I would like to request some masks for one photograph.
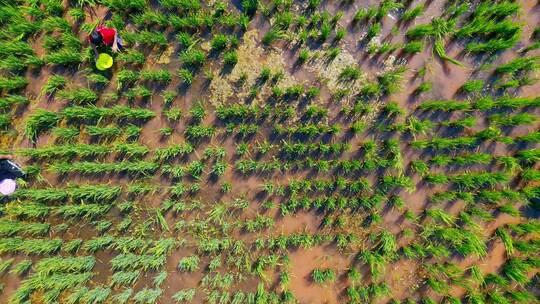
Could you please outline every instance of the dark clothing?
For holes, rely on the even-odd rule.
[[[6,179],[11,179],[15,180],[15,179],[23,177],[25,174],[23,170],[16,164],[10,160],[2,159],[4,160],[0,160],[0,181]]]

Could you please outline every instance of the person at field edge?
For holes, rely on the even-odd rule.
[[[0,199],[3,201],[16,190],[17,186],[16,181],[17,178],[22,178],[25,174],[21,167],[14,162],[13,161],[13,155],[0,155]]]
[[[96,58],[99,56],[97,49],[99,47],[111,47],[113,52],[117,52],[123,48],[123,43],[121,38],[118,34],[118,32],[115,28],[111,28],[101,25],[99,25],[92,31],[88,37],[88,41],[90,42],[95,54]]]

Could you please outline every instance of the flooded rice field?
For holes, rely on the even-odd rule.
[[[540,4],[536,1],[403,1],[245,0],[239,1],[161,0],[7,1],[0,5],[0,156],[10,155],[26,172],[13,195],[0,197],[0,303],[139,304],[176,303],[537,303],[540,298],[540,183],[539,115],[540,101]],[[112,68],[98,70],[89,36],[100,24],[114,30],[122,39],[123,49],[116,53],[108,45],[97,45],[97,52],[110,54],[115,59]]]

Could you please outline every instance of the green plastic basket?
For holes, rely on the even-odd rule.
[[[109,68],[113,65],[113,59],[109,54],[103,53],[101,54],[99,54],[98,58],[96,61],[96,68],[103,71],[103,70],[107,70]]]

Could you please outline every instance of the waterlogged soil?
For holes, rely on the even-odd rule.
[[[179,92],[173,106],[183,110],[184,117],[179,123],[172,123],[162,114],[161,98],[157,92],[149,101],[136,103],[159,114],[144,125],[139,141],[152,151],[183,141],[189,109],[198,101],[207,101],[207,114],[201,125],[220,125],[213,110],[216,105],[242,103],[262,106],[272,87],[264,85],[256,98],[249,98],[250,90],[256,84],[263,68],[283,72],[283,76],[274,84],[283,88],[298,84],[320,87],[321,92],[317,103],[329,109],[327,122],[343,122],[339,109],[345,104],[350,104],[354,93],[382,72],[400,65],[406,66],[402,89],[388,98],[410,113],[423,100],[467,99],[458,90],[469,79],[488,79],[493,69],[486,68],[483,61],[462,54],[462,46],[453,43],[447,50],[449,55],[464,62],[465,68],[443,62],[435,57],[431,47],[412,57],[402,55],[374,56],[367,54],[364,39],[367,30],[366,26],[350,26],[354,14],[361,7],[379,4],[375,1],[353,1],[348,6],[332,1],[324,1],[321,7],[332,13],[344,11],[339,25],[347,29],[347,36],[338,44],[342,51],[330,62],[317,55],[301,66],[297,64],[298,49],[282,41],[267,47],[260,41],[271,25],[258,14],[240,39],[237,64],[229,71],[223,71],[216,60],[210,62],[208,67],[213,73],[210,81],[198,74],[188,88],[176,77],[163,89]],[[251,244],[261,237],[307,233],[312,234],[353,233],[359,238],[368,238],[370,232],[358,226],[368,215],[362,214],[344,218],[348,225],[335,230],[321,226],[325,216],[314,210],[303,210],[291,215],[282,215],[279,208],[267,209],[260,207],[266,199],[261,193],[262,185],[268,181],[284,185],[295,179],[335,178],[334,173],[325,174],[307,173],[301,170],[245,175],[238,173],[234,168],[237,141],[230,136],[218,135],[200,145],[183,163],[200,159],[205,148],[219,146],[225,149],[229,166],[218,182],[206,179],[199,183],[201,190],[192,198],[204,204],[200,213],[164,214],[168,230],[154,226],[144,235],[131,230],[132,235],[155,239],[166,237],[186,240],[191,245],[172,250],[163,269],[168,275],[162,286],[163,293],[158,303],[173,303],[171,297],[180,290],[200,287],[211,258],[202,255],[199,269],[188,274],[178,271],[178,261],[198,252],[192,236],[176,231],[174,227],[179,221],[204,220],[215,205],[241,198],[249,202],[248,208],[224,218],[241,223],[260,214],[270,217],[275,222],[271,228],[257,233],[249,233],[242,229],[235,229],[227,236]],[[332,241],[309,248],[297,248],[287,251],[290,282],[287,289],[292,292],[299,303],[345,303],[348,298],[345,290],[353,283],[347,278],[347,271],[359,264],[357,255],[363,248],[338,249]],[[31,81],[25,92],[32,102],[14,123],[18,136],[2,140],[1,150],[48,146],[54,142],[52,136],[42,134],[34,144],[22,135],[24,120],[39,107],[57,112],[67,105],[62,100],[45,98],[40,91],[52,73],[70,75],[70,87],[87,86],[85,79],[78,71],[59,71],[47,66],[37,71],[29,71],[26,76]],[[127,186],[138,180],[157,186],[157,192],[137,199],[138,213],[133,215],[134,222],[143,222],[154,215],[152,208],[158,208],[168,197],[166,189],[173,183],[159,176],[139,177],[111,175],[101,176],[82,176],[71,174],[62,178],[46,171],[48,165],[43,163],[45,183],[39,186],[63,187],[68,184],[101,183]],[[400,259],[388,264],[380,280],[386,282],[391,292],[391,298],[401,300],[412,297],[416,301],[425,296],[441,299],[439,295],[421,288],[426,277],[422,262],[409,259]],[[428,0],[425,13],[407,26],[399,22],[395,11],[383,17],[383,27],[377,41],[404,42],[406,29],[415,24],[423,24],[442,13],[444,2]],[[474,257],[451,257],[447,260],[464,269],[477,264],[484,273],[497,272],[508,258],[501,240],[489,241],[487,256],[481,259]],[[491,59],[492,68],[520,55],[518,49],[524,46],[540,19],[540,10],[536,1],[520,1],[523,10],[518,19],[525,24],[520,45]],[[417,175],[413,180],[417,188],[414,192],[401,191],[397,193],[406,203],[406,209],[420,217],[430,204],[428,197],[447,188],[427,185]],[[418,225],[405,220],[402,209],[384,208],[379,226],[396,235],[400,247],[412,241],[402,234],[406,228],[417,232]],[[169,69],[174,75],[180,66],[175,44],[158,51],[150,51],[143,69]],[[118,253],[107,250],[97,253],[91,287],[109,285],[112,272],[109,261]],[[354,149],[341,155],[341,159],[354,159],[361,143],[369,139],[381,139],[376,131],[369,130],[362,136],[344,136],[336,138],[332,142],[347,142]],[[98,235],[92,225],[75,223],[62,236],[65,242],[76,238],[89,239]],[[483,226],[485,237],[491,236],[497,227],[522,222],[526,219],[498,213],[493,221]],[[7,272],[0,277],[5,289],[0,296],[0,303],[5,303],[21,284],[21,278]],[[401,147],[405,169],[414,160],[432,158],[436,154],[429,152],[421,155],[403,141]],[[228,291],[255,292],[260,280],[253,276],[248,276],[233,286]],[[362,76],[351,82],[338,82],[340,70],[353,64],[361,68]],[[337,275],[334,281],[318,284],[312,280],[313,269],[333,269]],[[475,150],[496,155],[511,155],[505,144],[479,145]],[[146,287],[151,288],[156,271],[148,271],[132,286],[134,293]],[[388,99],[382,98],[370,104],[373,114],[361,118],[368,123],[376,123],[378,110]],[[524,97],[537,97],[540,91],[540,84],[536,83],[512,93]],[[438,206],[454,216],[466,207],[466,203],[460,201]],[[264,124],[250,143],[262,142],[270,137],[271,124]],[[266,273],[271,287],[282,290],[277,281],[284,265]],[[507,136],[523,135],[538,129],[538,124],[508,130]],[[423,81],[431,81],[434,90],[419,96],[413,93]],[[99,5],[85,21],[97,20],[109,12]],[[338,103],[331,97],[343,88],[351,92]],[[190,303],[207,303],[209,298],[199,291]],[[38,56],[43,54],[41,37],[37,37],[33,45]],[[114,67],[112,81],[102,92],[113,92],[116,85],[114,73],[120,69]],[[111,212],[106,218],[116,224],[122,220],[118,212]],[[453,287],[449,294],[460,297],[466,294],[466,289]],[[170,137],[162,137],[158,130],[164,127],[175,129]],[[445,167],[432,171],[446,174],[455,173],[461,170]],[[232,185],[232,192],[222,193],[219,189],[225,181]],[[486,128],[486,121],[481,120],[470,132]],[[380,175],[363,176],[375,184]],[[58,225],[61,219],[52,217],[46,221]],[[390,297],[380,297],[374,303],[386,303]],[[370,277],[365,266],[360,268],[363,276]],[[29,159],[17,158],[23,164],[30,164]],[[228,7],[234,11],[239,6],[232,3]],[[207,52],[210,46],[206,41],[202,46]],[[25,257],[14,256],[14,264]],[[271,160],[271,156],[262,156],[260,160]],[[426,71],[424,76],[417,76],[420,70]],[[109,155],[106,161],[113,161],[115,156]],[[122,97],[118,103],[129,104]],[[489,170],[486,166],[471,169]],[[3,254],[2,259],[12,258]],[[30,257],[35,262],[39,257]],[[52,232],[50,237],[59,236]],[[414,1],[412,6],[422,2]],[[528,215],[537,218],[538,214]]]

